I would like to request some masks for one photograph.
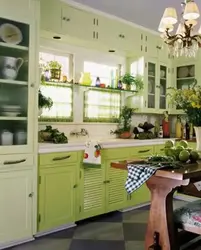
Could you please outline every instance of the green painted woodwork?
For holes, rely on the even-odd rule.
[[[75,166],[59,166],[52,168],[41,169],[39,173],[40,174],[39,183],[39,205],[38,209],[39,213],[39,219],[38,230],[42,231],[58,227],[65,224],[76,221],[75,220]]]
[[[131,194],[129,195],[127,195],[127,206],[131,207],[134,206],[138,206],[142,204],[150,202],[151,196],[149,190],[146,185],[147,184],[143,184],[142,186]]]
[[[76,219],[77,220],[79,220],[90,217],[105,213],[105,183],[104,185],[105,177],[105,170],[102,166],[101,168],[81,168],[80,171],[80,177],[79,192],[80,196],[79,203],[80,201],[79,208],[79,213]]]
[[[130,148],[130,155],[129,155],[131,159],[134,158],[143,158],[153,154],[154,152],[154,147],[152,146],[142,146],[138,147],[134,147]]]

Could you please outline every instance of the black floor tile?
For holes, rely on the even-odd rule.
[[[144,241],[145,237],[146,230],[147,226],[147,224],[143,223],[123,223],[123,225],[124,237],[125,241]]]
[[[78,226],[83,224],[87,224],[91,222],[118,222],[122,222],[122,217],[123,217],[121,212],[113,212],[105,214],[99,216],[91,217],[93,218],[88,218],[88,219],[77,222],[77,224]]]
[[[74,240],[71,242],[70,249],[68,250],[113,250],[111,249],[120,250],[125,250],[125,245],[124,241],[106,241],[100,240],[102,241],[86,240]]]
[[[60,231],[47,235],[43,236],[43,238],[48,239],[65,239],[69,238],[67,239],[73,238],[74,233],[76,229],[76,227],[72,227],[74,228],[71,228]]]

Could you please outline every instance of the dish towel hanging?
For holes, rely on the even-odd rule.
[[[84,154],[83,165],[87,167],[101,167],[101,147],[99,143],[98,142],[88,141],[85,146],[85,150]]]

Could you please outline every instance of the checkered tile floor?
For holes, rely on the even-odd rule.
[[[111,213],[106,215],[93,218],[85,221],[79,222],[77,227],[63,231],[39,238],[32,242],[26,244],[11,248],[9,249],[16,250],[104,250],[109,250],[113,249],[118,250],[144,250],[144,240],[149,211],[149,207],[145,207],[143,208],[124,213],[117,212]],[[176,208],[184,203],[176,201]],[[200,250],[201,248],[196,248],[196,250]]]

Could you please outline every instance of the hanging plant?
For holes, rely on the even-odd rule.
[[[42,93],[40,89],[39,88],[38,97],[38,108],[41,109],[46,108],[51,109],[52,105],[53,107],[53,102],[51,98],[49,97],[45,97]]]
[[[135,86],[137,91],[141,90],[142,88],[143,90],[143,86],[144,86],[142,77],[138,75],[134,77],[134,75],[133,77],[130,73],[126,73],[123,77],[122,75],[121,81],[126,85],[126,89],[129,90],[131,90],[131,86],[133,85]]]

